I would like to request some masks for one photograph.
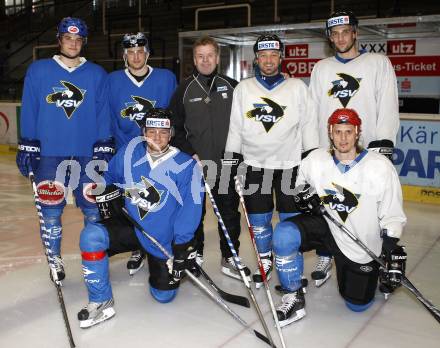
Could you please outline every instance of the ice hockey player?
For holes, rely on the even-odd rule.
[[[399,117],[397,83],[393,67],[389,59],[384,55],[359,50],[357,42],[358,34],[358,20],[351,11],[339,11],[332,14],[326,22],[326,32],[330,45],[335,51],[335,55],[318,62],[313,68],[309,89],[318,109],[319,125],[320,147],[325,147],[329,145],[327,133],[327,117],[335,110],[342,107],[353,108],[359,113],[362,120],[362,142],[369,148],[385,155],[391,159],[399,125]],[[324,250],[317,250],[318,261],[312,276],[317,286],[321,285],[329,278],[332,263],[330,254]]]
[[[238,210],[239,199],[234,187],[234,182],[228,176],[221,180],[222,164],[221,160],[224,152],[229,125],[233,91],[238,82],[217,72],[220,55],[220,48],[216,40],[208,36],[202,36],[193,43],[193,57],[195,68],[194,73],[181,83],[173,96],[170,106],[174,111],[176,135],[172,143],[180,149],[188,153],[203,164],[213,196],[236,251],[239,252],[240,242],[240,214]],[[221,271],[228,276],[237,279],[241,279],[240,274],[235,266],[230,248],[225,238],[220,226],[217,226],[220,238],[221,264]],[[197,263],[201,265],[204,260],[203,256],[204,244],[204,226],[203,221],[205,214],[204,208],[202,220],[196,232],[197,246]],[[250,280],[250,270],[245,266],[243,270]],[[211,180],[210,169],[216,166]],[[231,172],[230,168],[224,173]]]
[[[362,123],[361,119],[353,109],[340,108],[334,111],[328,119],[328,131],[331,144],[330,149],[318,149],[313,151],[301,162],[296,183],[299,193],[294,197],[298,207],[303,213],[279,223],[275,228],[273,243],[277,271],[283,292],[282,303],[276,310],[281,325],[284,326],[305,316],[305,301],[301,286],[301,275],[303,271],[303,258],[302,253],[325,245],[335,258],[337,277],[339,292],[349,309],[358,312],[367,310],[373,303],[379,275],[379,265],[360,247],[333,223],[322,216],[322,209],[342,223],[378,256],[383,252],[386,263],[390,266],[390,259],[398,256],[399,261],[388,270],[384,270],[381,280],[382,290],[391,292],[398,287],[405,269],[406,255],[403,247],[397,244],[401,235],[406,219],[402,206],[402,194],[398,176],[392,164],[387,158],[372,151],[364,149],[359,145]]]
[[[104,160],[108,161],[114,153],[113,141],[110,137],[110,119],[105,96],[105,80],[107,75],[101,67],[88,61],[80,56],[82,47],[87,43],[88,28],[82,19],[68,17],[61,20],[58,26],[57,36],[60,52],[52,58],[38,60],[30,65],[25,78],[20,123],[21,138],[18,145],[17,164],[22,175],[28,176],[30,169],[34,172],[44,223],[44,230],[40,231],[43,242],[47,246],[50,260],[54,261],[58,281],[64,280],[65,275],[61,253],[61,243],[62,231],[61,216],[66,203],[65,199],[68,185],[72,188],[76,203],[84,215],[85,223],[97,220],[100,214],[89,192],[92,187],[92,179],[85,174],[86,167],[92,159]]]
[[[173,130],[170,119],[170,113],[167,109],[153,108],[147,112],[143,129],[144,138],[140,137],[136,143],[132,142],[119,150],[109,164],[109,169],[104,176],[107,186],[103,194],[96,197],[102,218],[100,222],[87,225],[81,233],[80,242],[84,278],[90,302],[77,314],[81,328],[87,328],[110,318],[115,314],[112,290],[109,278],[109,257],[119,253],[135,250],[142,250],[146,252],[150,272],[149,281],[150,293],[157,302],[166,303],[174,299],[185,269],[191,269],[195,262],[196,252],[194,240],[194,233],[201,218],[203,195],[200,171],[195,161],[188,155],[169,145]],[[132,218],[136,221],[167,250],[174,255],[174,261],[167,260],[160,250],[139,230],[126,219],[122,212],[123,205]]]
[[[166,69],[154,68],[147,64],[150,53],[148,41],[144,33],[139,32],[135,34],[129,33],[124,35],[122,41],[123,57],[125,64],[125,69],[110,73],[108,77],[108,93],[112,124],[112,133],[115,137],[117,150],[134,138],[141,135],[142,123],[148,110],[154,107],[159,108],[168,107],[169,102],[176,87],[176,79],[173,73]],[[144,255],[138,250],[133,252],[126,266],[130,275],[135,274],[144,264]]]
[[[258,250],[268,278],[270,278],[273,267],[272,244],[272,218],[274,206],[273,193],[275,192],[277,210],[281,221],[298,213],[289,192],[293,189],[302,152],[318,147],[318,135],[316,114],[313,110],[313,104],[306,86],[301,80],[294,78],[285,79],[280,72],[280,68],[283,51],[283,44],[277,35],[260,35],[254,45],[256,65],[255,77],[241,81],[234,91],[229,130],[225,152],[234,154],[234,158],[242,158],[248,167],[245,180],[245,201],[250,221],[254,231]],[[252,277],[258,289],[262,284],[262,278],[258,268]],[[240,165],[239,173],[247,166]]]

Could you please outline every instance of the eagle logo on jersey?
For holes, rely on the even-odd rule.
[[[152,183],[143,176],[141,176],[142,183],[140,185],[136,185],[136,187],[129,188],[125,190],[125,196],[130,199],[131,203],[132,204],[137,206],[140,219],[143,220],[146,215],[153,209],[159,205],[163,191],[164,190],[157,190],[152,184]]]
[[[338,98],[342,105],[346,107],[350,100],[358,91],[360,86],[361,78],[355,78],[347,74],[343,73],[336,73],[341,78],[332,82],[333,86],[328,92],[328,96],[333,96],[334,98]]]
[[[343,187],[334,183],[332,184],[337,190],[324,189],[326,195],[321,198],[324,204],[328,205],[330,209],[336,211],[343,222],[345,222],[349,214],[353,212],[357,207],[359,202],[358,201],[360,194],[355,194]]]
[[[124,118],[128,117],[131,121],[135,121],[140,128],[144,127],[143,126],[143,122],[145,115],[147,111],[155,106],[156,101],[152,101],[138,96],[131,96],[134,102],[129,102],[125,103],[126,106],[127,107],[121,110],[120,115]]]
[[[68,119],[70,119],[75,111],[81,104],[83,102],[86,91],[79,88],[73,84],[69,82],[60,80],[60,83],[65,87],[53,87],[54,93],[47,95],[46,100],[49,103],[55,103],[57,107],[62,107]]]
[[[266,103],[259,103],[253,104],[254,107],[255,108],[245,113],[247,118],[254,118],[256,122],[261,122],[265,129],[268,133],[277,121],[278,122],[284,115],[284,111],[287,106],[282,106],[270,99],[265,97],[260,98]]]

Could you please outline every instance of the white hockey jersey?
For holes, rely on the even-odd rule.
[[[315,65],[311,75],[309,90],[318,110],[320,147],[328,148],[329,144],[327,129],[327,123],[328,119],[335,109],[347,107],[356,110],[362,120],[362,133],[361,142],[366,147],[372,140],[390,139],[395,145],[399,124],[399,116],[397,82],[394,70],[390,61],[386,56],[373,53],[364,53],[354,59],[344,63],[333,56],[320,61]]]
[[[285,80],[270,90],[265,87],[254,77],[240,82],[234,90],[230,123],[226,147],[226,151],[241,153],[246,164],[256,167],[272,169],[284,169],[296,167],[300,163],[301,152],[318,147],[318,134],[316,113],[306,85],[300,79],[290,78]]]
[[[337,220],[341,222],[379,257],[382,245],[380,234],[381,229],[387,229],[387,234],[392,237],[400,238],[406,219],[402,206],[402,192],[397,173],[391,162],[385,157],[379,154],[365,150],[358,157],[358,162],[351,166],[341,164],[337,165],[332,155],[325,149],[317,149],[309,154],[301,163],[298,174],[296,185],[308,183],[315,188],[322,201],[327,212]],[[331,221],[327,220],[332,234],[338,246],[345,256],[355,262],[363,264],[370,262],[371,257],[335,225]]]

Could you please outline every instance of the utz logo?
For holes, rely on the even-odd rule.
[[[79,28],[76,26],[71,25],[71,26],[68,27],[67,30],[69,33],[76,34],[79,32]]]
[[[267,132],[269,132],[272,127],[284,116],[284,111],[287,106],[281,106],[272,100],[265,97],[260,98],[266,103],[259,103],[253,104],[254,108],[246,113],[246,117],[255,119],[256,122],[261,122]]]
[[[37,192],[40,203],[47,205],[55,205],[59,204],[64,200],[65,194],[65,187],[59,182],[46,180],[41,182],[37,186]]]
[[[392,40],[387,42],[387,54],[390,55],[415,55],[416,53],[416,40]]]
[[[328,25],[328,27],[331,27],[339,25],[344,25],[349,24],[349,16],[338,16],[340,17],[335,17],[331,18],[327,21]]]
[[[130,121],[135,121],[140,129],[144,126],[143,121],[146,114],[148,110],[154,107],[157,101],[153,101],[137,96],[131,96],[132,101],[125,103],[126,106],[127,107],[121,110],[120,114],[122,118],[129,118]]]
[[[324,190],[327,195],[321,198],[324,204],[328,205],[330,209],[335,210],[343,222],[345,222],[349,214],[353,212],[357,207],[359,202],[357,201],[361,194],[354,194],[347,189],[339,185],[333,183],[333,186],[337,189],[335,190],[326,189]]]
[[[77,108],[82,104],[86,90],[83,90],[71,83],[66,81],[59,81],[65,87],[53,87],[54,93],[47,95],[46,100],[49,103],[54,103],[58,107],[63,109],[68,119],[70,119]]]
[[[258,43],[258,51],[261,50],[279,50],[280,48],[280,43],[277,41],[262,41]]]
[[[145,123],[146,127],[157,128],[161,128],[170,129],[171,126],[170,121],[169,119],[163,119],[151,118],[147,118]]]
[[[158,191],[145,177],[141,176],[142,183],[140,185],[136,185],[136,187],[130,188],[125,190],[125,196],[130,200],[131,204],[137,206],[138,211],[141,221],[149,212],[160,204],[160,200],[163,193],[163,191]]]
[[[332,82],[333,86],[328,92],[328,96],[339,99],[344,108],[346,107],[350,100],[358,91],[360,86],[361,78],[355,78],[347,74],[343,73],[336,73],[341,78]]]

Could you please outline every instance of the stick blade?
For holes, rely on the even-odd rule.
[[[257,330],[253,330],[256,336],[261,340],[268,344],[268,345],[273,347],[276,348],[276,346],[271,344],[270,340],[264,335],[258,331]]]

